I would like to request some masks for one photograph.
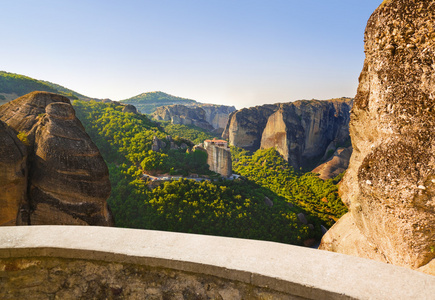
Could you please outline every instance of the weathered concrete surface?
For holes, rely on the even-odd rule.
[[[213,276],[133,264],[87,260],[48,258],[20,258],[0,260],[0,278],[9,278],[0,291],[0,299],[27,299],[30,292],[33,299],[156,299],[223,299],[227,300],[246,299],[274,299],[278,300],[303,299],[297,296],[293,297],[273,290],[235,281],[231,281]]]
[[[321,248],[347,254],[356,253],[362,257],[373,258],[379,257],[390,263],[430,272],[434,275],[435,245],[435,58],[435,1],[397,0],[385,2],[373,13],[368,22],[365,34],[365,50],[366,56],[351,116],[350,131],[353,147],[353,152],[348,169],[340,187],[343,202],[347,205],[350,211],[346,222],[338,222],[323,238]],[[353,231],[350,236],[360,241],[366,240],[365,252],[350,239],[343,238],[350,235],[349,230]]]
[[[109,298],[127,298],[138,289],[151,299],[162,299],[163,292],[183,300],[195,296],[199,299],[206,299],[207,295],[215,295],[215,299],[392,299],[431,299],[435,293],[435,277],[408,269],[365,259],[312,249],[270,242],[165,232],[101,227],[77,226],[0,227],[0,291],[4,291],[6,287],[18,286],[33,295],[58,295],[87,296],[86,292],[93,291]],[[46,280],[54,282],[63,282],[63,285],[46,285]]]

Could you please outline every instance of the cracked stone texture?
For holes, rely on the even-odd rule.
[[[27,299],[30,294],[33,299],[157,299],[214,299],[227,300],[250,299],[292,299],[296,300],[302,298],[239,282],[206,275],[200,275],[166,269],[149,267],[130,264],[112,263],[88,260],[80,260],[53,258],[16,258],[0,260],[0,299]]]
[[[324,237],[320,248],[323,249],[375,259],[420,270],[435,275],[434,261],[435,255],[435,56],[435,1],[395,0],[383,2],[370,18],[365,31],[365,50],[366,56],[354,105],[351,116],[350,131],[353,147],[353,152],[349,166],[340,188],[343,200],[350,210]]]

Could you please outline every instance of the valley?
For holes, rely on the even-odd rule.
[[[0,298],[10,299],[270,299],[433,299],[435,286],[435,0],[397,0],[343,1],[193,1],[73,2],[39,3],[9,1],[2,4],[4,28],[0,80]]]
[[[112,189],[110,196],[107,200],[113,214],[116,226],[123,227],[164,230],[260,239],[302,245],[311,245],[322,236],[322,226],[329,228],[347,210],[339,199],[336,185],[340,178],[323,181],[313,174],[294,168],[273,148],[251,152],[237,147],[231,146],[231,158],[234,172],[242,176],[238,179],[228,180],[209,170],[207,155],[201,147],[195,146],[213,138],[219,138],[224,128],[222,119],[229,120],[231,113],[235,113],[234,108],[209,105],[188,101],[188,106],[170,103],[168,94],[156,93],[159,97],[153,105],[165,104],[154,111],[167,110],[172,116],[161,121],[154,120],[122,102],[76,97],[77,93],[62,87],[57,93],[68,92],[77,116],[92,140],[98,148],[108,167]],[[174,176],[177,180],[153,180],[152,176],[166,179]],[[207,180],[188,180],[189,176],[209,179]],[[209,125],[205,127],[191,120],[198,120]],[[24,85],[25,89],[32,89],[32,85]],[[50,83],[51,88],[60,86]],[[34,80],[33,85],[42,82]],[[171,110],[175,106],[179,111]],[[137,108],[141,107],[138,99]],[[21,79],[20,74],[14,77]],[[0,90],[5,93],[11,90]],[[168,96],[169,100],[161,100]],[[150,99],[145,97],[148,104]]]

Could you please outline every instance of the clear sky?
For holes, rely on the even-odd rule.
[[[368,18],[383,0],[152,0],[26,0],[0,1],[0,70],[16,73],[60,84],[90,97],[122,100],[144,92],[159,91],[204,102],[231,105],[241,108],[268,103],[285,102],[301,99],[326,99],[345,96],[352,97],[356,94],[358,79],[363,63],[363,34]]]

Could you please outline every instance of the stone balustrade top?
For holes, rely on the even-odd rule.
[[[299,297],[312,299],[435,299],[435,276],[428,275],[408,269],[365,259],[319,250],[271,242],[232,238],[156,231],[88,226],[18,226],[18,227],[0,227],[0,259],[44,257],[93,260],[111,262],[135,264],[214,276],[274,290]]]

